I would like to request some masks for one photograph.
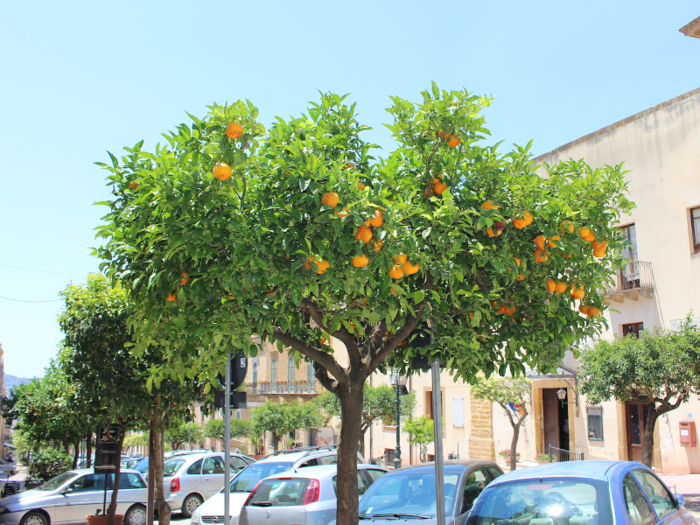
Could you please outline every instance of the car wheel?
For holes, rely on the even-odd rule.
[[[20,525],[49,525],[49,520],[47,516],[43,513],[38,511],[33,511],[24,515],[20,522]]]
[[[129,508],[125,515],[124,520],[125,525],[146,525],[147,519],[147,510],[145,506],[141,504],[136,504]]]
[[[182,515],[186,518],[190,518],[196,509],[202,504],[203,500],[199,495],[195,494],[190,494],[184,499],[181,510]]]

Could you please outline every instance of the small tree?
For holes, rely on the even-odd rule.
[[[315,404],[295,403],[276,403],[269,401],[251,411],[251,424],[258,435],[269,430],[273,436],[274,450],[278,450],[283,438],[296,429],[302,428],[319,427],[322,423],[323,419],[319,409]]]
[[[380,421],[389,424],[393,424],[396,418],[395,389],[388,386],[373,386],[365,384],[364,389],[361,433],[360,444],[360,451],[364,456],[365,448],[365,435],[367,431],[375,422]],[[328,419],[342,416],[340,402],[337,396],[329,391],[325,391],[318,399],[319,406],[325,413]],[[411,392],[407,395],[400,396],[400,416],[403,421],[411,415],[415,407],[415,393]]]
[[[205,426],[204,431],[205,437],[221,440],[222,444],[225,444],[225,424],[223,420],[217,419],[210,420]],[[238,419],[232,419],[230,425],[230,437],[233,439],[248,436],[251,426],[249,421]]]
[[[31,480],[45,482],[66,471],[71,468],[72,459],[70,455],[55,449],[44,449],[34,454],[29,465],[28,474]]]
[[[502,377],[492,376],[487,379],[478,376],[471,388],[472,392],[477,399],[484,399],[499,404],[505,412],[513,429],[513,435],[511,443],[510,470],[516,470],[516,453],[521,427],[528,414],[527,403],[530,397],[530,381],[523,377]]]
[[[195,445],[199,446],[205,436],[203,428],[195,422],[180,422],[166,429],[165,437],[166,441],[170,444],[173,450],[177,450],[185,443],[190,444],[194,443]]]
[[[579,373],[582,378],[581,392],[587,396],[589,403],[597,404],[614,398],[621,403],[632,402],[645,404],[648,408],[644,429],[642,463],[651,468],[655,425],[658,417],[675,409],[697,391],[700,375],[700,329],[693,325],[690,316],[676,330],[667,331],[657,328],[651,331],[644,331],[639,339],[631,335],[611,341],[600,340],[581,354]]]
[[[424,461],[423,449],[428,444],[434,441],[434,425],[433,420],[425,416],[420,416],[416,418],[409,417],[404,426],[405,430],[408,435],[408,442],[412,445],[419,445],[419,453],[422,461]]]

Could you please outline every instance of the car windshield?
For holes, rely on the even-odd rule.
[[[609,492],[607,482],[583,479],[556,479],[538,478],[488,487],[483,492],[470,516],[468,525],[515,525],[534,523],[541,525],[613,525]]]
[[[185,459],[173,459],[165,462],[163,476],[166,477],[174,476],[182,465],[185,463]]]
[[[368,518],[386,515],[399,517],[404,516],[419,516],[423,518],[434,518],[436,514],[436,498],[435,476],[434,472],[426,473],[425,469],[410,469],[396,474],[382,476],[369,487],[360,501],[359,512],[361,518]],[[454,472],[445,472],[444,476],[445,508],[447,516],[452,516],[455,502],[454,498],[459,480],[459,474]]]
[[[147,472],[149,463],[148,458],[143,458],[137,463],[133,466],[133,469],[138,471],[143,474]]]
[[[291,470],[294,464],[290,462],[267,462],[251,464],[238,474],[232,481],[230,485],[230,492],[250,492],[257,484],[260,480],[278,473],[285,472]]]
[[[48,491],[52,491],[57,489],[69,481],[76,477],[77,474],[74,472],[67,472],[59,475],[53,478],[44,484],[38,487],[37,490]]]

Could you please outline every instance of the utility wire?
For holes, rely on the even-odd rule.
[[[4,267],[24,270],[55,275],[60,276],[69,277],[83,280],[85,278],[72,275],[57,273],[49,271],[32,269],[28,268],[8,265],[0,264],[0,266]]]
[[[45,300],[39,301],[25,300],[10,298],[2,296],[0,296],[0,299],[2,299],[19,302],[32,303],[45,303],[59,301],[62,299]]]

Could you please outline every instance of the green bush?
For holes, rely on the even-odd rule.
[[[33,480],[45,482],[62,473],[70,469],[72,465],[73,457],[55,449],[44,449],[32,455],[31,461],[29,465],[28,472],[29,477]]]

